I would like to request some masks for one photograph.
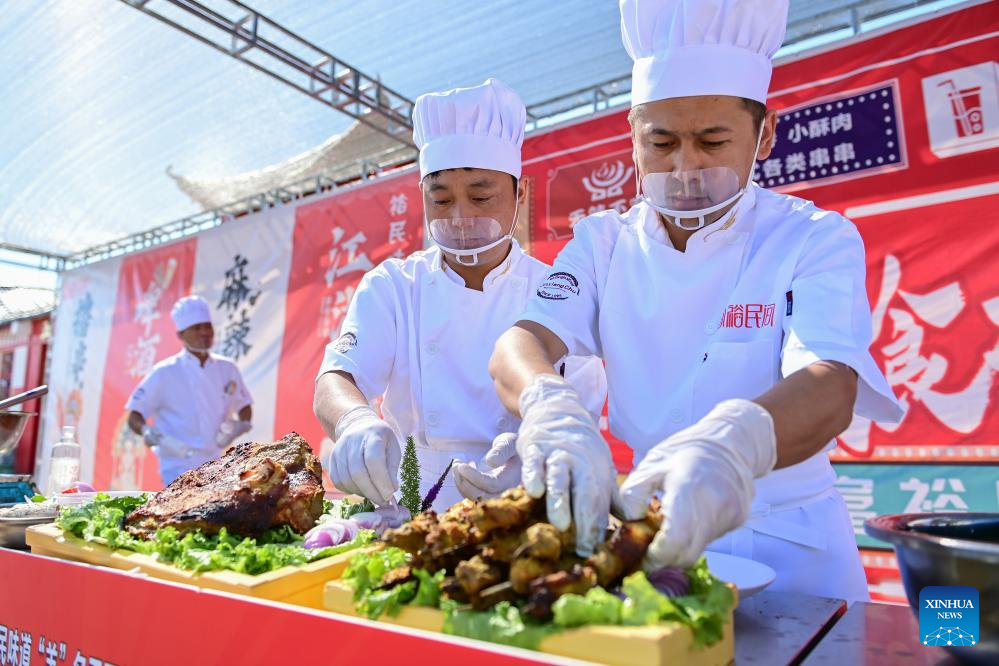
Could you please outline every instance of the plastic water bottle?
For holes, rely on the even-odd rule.
[[[64,426],[62,430],[62,436],[60,440],[54,447],[50,458],[48,480],[46,491],[47,495],[53,496],[58,494],[79,480],[80,472],[81,447],[76,440],[75,430],[74,426]]]

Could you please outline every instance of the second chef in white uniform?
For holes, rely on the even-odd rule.
[[[327,469],[337,489],[359,494],[378,504],[388,504],[397,488],[402,443],[408,435],[414,435],[421,469],[421,497],[455,458],[458,462],[433,505],[438,511],[467,496],[487,496],[520,482],[519,463],[513,443],[520,422],[501,405],[486,367],[496,339],[515,322],[551,268],[524,253],[513,237],[518,210],[525,207],[526,190],[521,183],[521,147],[527,112],[515,92],[494,78],[479,86],[420,96],[414,108],[414,139],[420,150],[420,173],[428,232],[437,246],[401,259],[389,259],[365,275],[354,294],[338,338],[328,345],[316,385],[315,411],[334,443]],[[582,395],[594,419],[599,414],[606,394],[606,381],[599,359],[565,359],[566,373]],[[382,418],[368,405],[382,395]]]

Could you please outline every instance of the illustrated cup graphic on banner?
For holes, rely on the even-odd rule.
[[[993,148],[999,145],[999,66],[994,60],[924,78],[922,84],[931,151],[938,157],[945,157]]]

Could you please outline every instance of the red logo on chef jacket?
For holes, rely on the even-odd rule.
[[[766,328],[774,326],[774,317],[776,309],[776,305],[772,303],[768,304],[756,303],[747,303],[745,304],[730,304],[722,316],[718,327],[725,328]],[[790,305],[790,295],[787,301]]]
[[[633,205],[635,196],[635,174],[630,149],[595,158],[563,165],[549,171],[547,217],[540,226],[548,241],[571,239],[573,226],[587,216],[605,210],[613,209],[623,213]]]

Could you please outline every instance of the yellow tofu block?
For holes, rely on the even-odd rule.
[[[663,666],[681,664],[697,666],[724,666],[734,661],[734,642],[733,621],[731,615],[725,627],[722,640],[711,646],[699,649],[693,648],[693,635],[688,627],[676,624],[640,627],[600,626],[589,626],[564,631],[544,639],[539,648],[541,652],[599,663],[626,666]],[[439,632],[443,630],[444,614],[437,609],[411,606],[403,608],[396,617],[382,616],[378,621],[414,628]],[[354,605],[352,589],[343,581],[333,581],[326,584],[324,595],[325,608],[333,612],[358,617]]]
[[[340,577],[346,568],[350,558],[360,550],[353,550],[300,566],[288,566],[258,575],[244,574],[227,570],[197,573],[164,563],[151,556],[121,549],[113,549],[77,538],[53,524],[29,527],[26,533],[26,541],[33,553],[124,570],[138,570],[154,578],[210,589],[246,595],[256,598],[295,604],[317,609],[323,609],[323,590],[325,583]]]

